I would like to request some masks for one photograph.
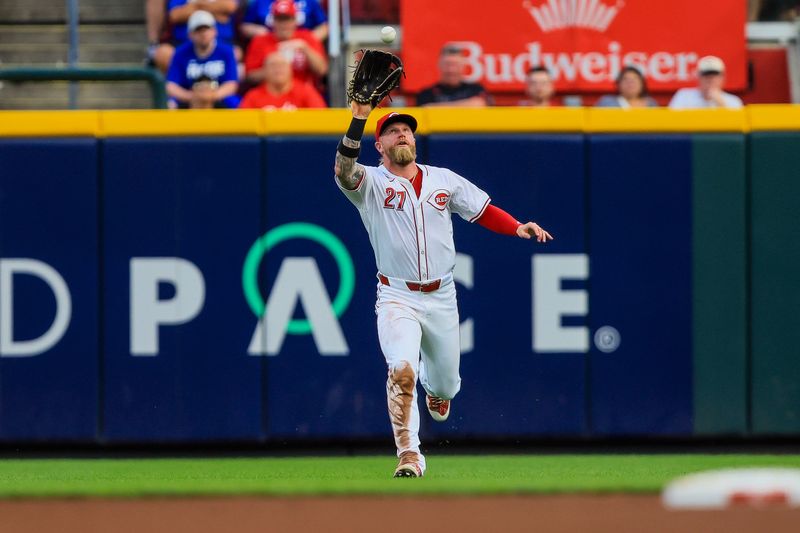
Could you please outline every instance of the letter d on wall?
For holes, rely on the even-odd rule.
[[[202,309],[205,298],[205,285],[203,275],[196,265],[182,258],[163,257],[161,258],[132,258],[130,262],[130,351],[131,355],[153,356],[159,353],[159,325],[179,325],[192,320]],[[175,294],[171,299],[159,300],[159,283],[169,283],[175,288]]]
[[[4,357],[24,357],[38,355],[48,350],[60,341],[67,329],[71,320],[72,307],[70,294],[66,283],[63,278],[56,270],[46,263],[33,259],[26,258],[0,259],[0,354]],[[56,299],[56,315],[49,329],[42,335],[36,339],[21,341],[15,341],[13,337],[13,278],[14,274],[26,274],[38,277],[50,287]]]

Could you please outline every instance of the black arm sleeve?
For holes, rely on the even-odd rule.
[[[350,158],[357,159],[360,153],[360,143],[366,124],[366,119],[359,119],[354,117],[351,122],[345,137],[340,140],[337,149],[338,152],[344,156]]]
[[[346,134],[347,137],[355,141],[360,141],[362,138],[367,120],[365,119],[359,119],[354,117],[351,121],[350,125]]]

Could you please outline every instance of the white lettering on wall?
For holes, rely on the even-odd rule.
[[[205,300],[205,283],[202,273],[197,266],[185,259],[174,257],[161,257],[143,258],[130,259],[130,354],[137,356],[154,356],[159,354],[159,327],[167,325],[171,326],[187,323],[197,316],[203,307]],[[162,282],[174,286],[175,294],[171,299],[159,300],[159,286]]]
[[[537,254],[532,257],[532,268],[533,336],[532,343],[534,352],[588,352],[590,337],[588,326],[562,326],[562,316],[585,316],[588,312],[588,294],[586,290],[563,290],[561,286],[562,280],[587,280],[589,275],[589,261],[587,254]]]
[[[473,258],[466,254],[457,253],[456,257],[456,261],[453,274],[455,281],[460,282],[466,289],[472,289],[474,284],[474,279]],[[467,353],[473,351],[474,347],[474,322],[471,317],[462,321],[460,325],[460,353]]]
[[[480,43],[469,41],[459,41],[450,44],[462,47],[466,52],[467,65],[466,80],[472,82],[489,82],[497,84],[524,82],[527,70],[533,66],[546,66],[556,81],[599,83],[614,81],[623,66],[634,65],[643,70],[646,77],[662,82],[690,82],[694,76],[694,68],[699,57],[696,52],[686,51],[675,52],[659,51],[650,54],[640,51],[624,51],[622,45],[616,41],[609,42],[606,51],[594,50],[583,52],[550,52],[543,50],[540,42],[531,42],[527,44],[527,50],[518,54],[502,53],[485,53]]]
[[[25,357],[34,356],[47,351],[60,341],[70,324],[72,313],[72,302],[68,287],[62,276],[51,266],[39,260],[27,258],[0,259],[0,355],[4,357]],[[14,274],[35,276],[46,283],[55,296],[56,304],[56,314],[48,330],[37,338],[28,340],[14,340],[14,301],[13,280]]]
[[[334,313],[330,299],[316,261],[312,258],[286,257],[282,263],[266,303],[267,311],[257,324],[248,349],[249,355],[277,355],[280,351],[286,336],[288,326],[298,303],[302,306],[306,318],[311,326],[311,332],[318,351],[322,355],[335,356],[348,355],[349,349],[340,325]]]

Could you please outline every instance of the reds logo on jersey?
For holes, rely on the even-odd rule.
[[[449,191],[441,189],[432,192],[427,201],[432,206],[438,210],[443,211],[446,207],[449,201],[450,197]]]

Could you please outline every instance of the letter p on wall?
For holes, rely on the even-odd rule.
[[[164,325],[178,325],[188,322],[198,315],[204,305],[205,297],[205,282],[201,272],[196,265],[185,259],[173,257],[158,257],[154,258],[132,258],[130,264],[130,355],[149,356],[159,355],[159,326]],[[175,293],[172,298],[159,300],[159,286],[162,282],[174,286]]]

